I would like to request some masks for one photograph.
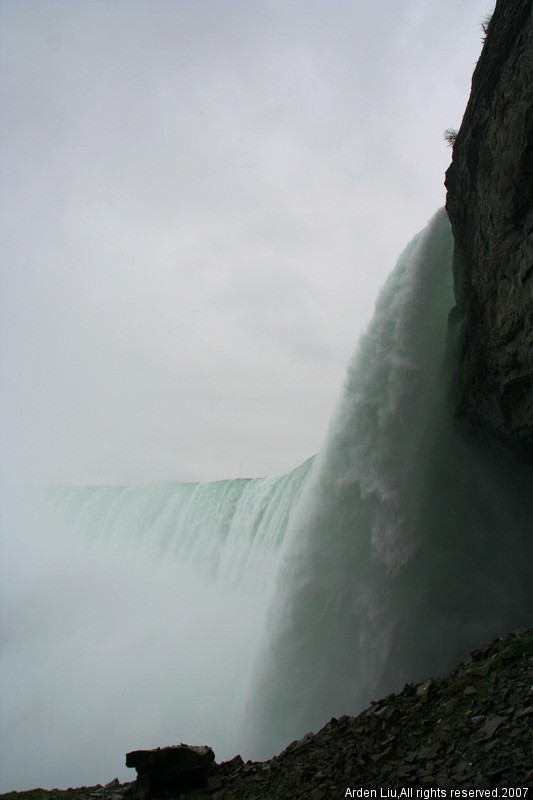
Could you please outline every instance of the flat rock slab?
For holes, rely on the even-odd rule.
[[[175,795],[193,788],[204,786],[206,781],[206,774],[216,759],[213,750],[206,746],[191,746],[182,744],[174,746],[149,750],[137,750],[126,754],[126,766],[135,768],[138,774],[134,792],[136,798],[144,798],[161,797],[167,795]]]

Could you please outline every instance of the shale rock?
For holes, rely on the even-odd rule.
[[[138,776],[134,786],[134,797],[139,800],[149,800],[154,797],[161,797],[178,794],[187,790],[207,784],[207,772],[214,760],[214,753],[211,748],[204,746],[190,746],[182,744],[175,746],[146,750],[140,750],[131,752],[126,755],[126,766],[135,768]]]
[[[454,283],[456,305],[450,316],[449,331],[456,367],[453,403],[457,414],[478,434],[496,436],[533,459],[533,0],[498,0],[488,28],[485,44],[473,76],[470,98],[453,149],[453,161],[446,174],[447,198],[446,205],[454,238]]]

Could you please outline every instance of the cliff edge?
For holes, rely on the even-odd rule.
[[[533,458],[533,0],[498,0],[488,27],[485,44],[472,79],[471,95],[453,149],[453,161],[446,174],[447,200],[446,205],[455,241],[454,260],[454,279],[456,306],[450,314],[449,327],[450,340],[457,349],[453,401],[455,413],[477,433],[490,433]]]

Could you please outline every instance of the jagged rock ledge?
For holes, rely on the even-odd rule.
[[[375,702],[356,717],[345,716],[330,720],[317,734],[311,733],[288,745],[280,754],[265,762],[244,762],[240,756],[221,764],[213,763],[210,756],[195,777],[195,786],[187,788],[176,774],[174,782],[158,792],[145,781],[146,775],[136,782],[121,784],[114,780],[105,786],[57,791],[38,790],[0,795],[0,800],[131,800],[145,798],[173,798],[177,800],[326,800],[357,795],[356,790],[386,790],[407,788],[440,789],[440,797],[466,797],[451,791],[477,789],[477,797],[490,796],[497,787],[519,787],[533,791],[533,629],[523,628],[474,650],[469,659],[445,678],[428,679],[419,684],[407,684],[402,691]],[[163,749],[151,753],[163,753],[170,748]],[[173,750],[188,749],[182,745]]]

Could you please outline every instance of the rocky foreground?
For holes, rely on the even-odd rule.
[[[218,765],[210,748],[180,746],[128,754],[128,761],[139,773],[136,780],[124,785],[115,780],[105,786],[51,791],[40,790],[0,795],[0,800],[148,800],[159,797],[193,800],[330,800],[347,797],[486,797],[525,798],[533,793],[533,629],[523,628],[474,651],[469,659],[445,678],[429,679],[419,684],[407,684],[402,691],[375,702],[356,717],[332,718],[317,734],[309,733],[266,762],[243,762],[240,756]]]

